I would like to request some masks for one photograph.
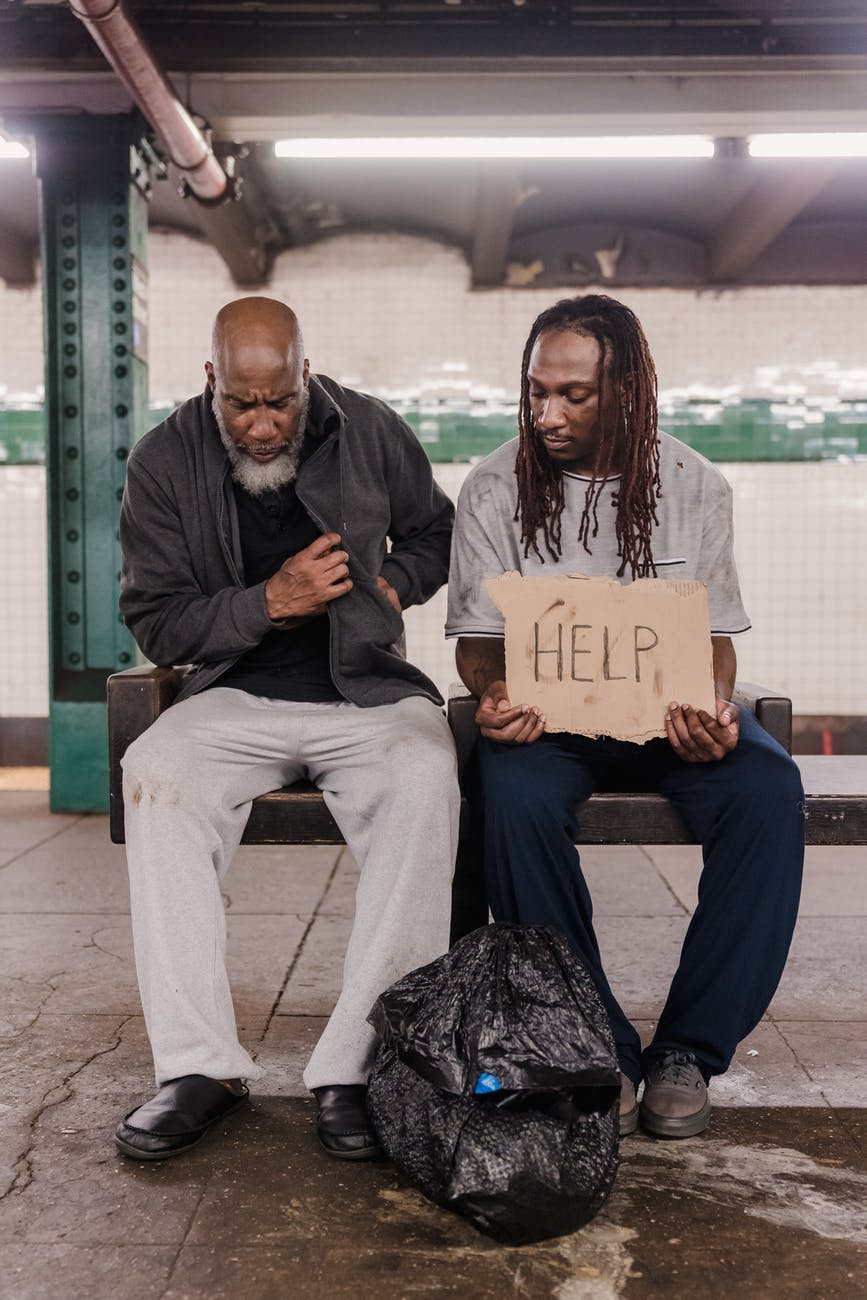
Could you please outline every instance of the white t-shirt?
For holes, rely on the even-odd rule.
[[[564,474],[565,507],[562,518],[562,556],[550,556],[540,530],[537,540],[543,560],[531,549],[527,557],[520,539],[520,523],[515,521],[517,490],[515,468],[518,440],[514,439],[494,451],[470,472],[460,493],[452,544],[446,636],[504,636],[504,619],[485,591],[484,580],[512,570],[525,575],[550,575],[556,572],[615,577],[620,564],[615,531],[616,510],[612,501],[618,490],[619,478],[609,479],[600,496],[597,509],[598,536],[589,538],[590,554],[577,540],[588,480],[575,474]],[[731,636],[747,631],[750,624],[741,599],[733,552],[731,488],[717,468],[689,446],[660,432],[660,496],[655,507],[660,524],[652,528],[651,547],[658,578],[698,579],[707,585],[712,636]],[[633,580],[628,569],[619,581],[626,585]]]

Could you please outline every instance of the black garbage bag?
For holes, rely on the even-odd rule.
[[[611,1189],[617,1165],[620,1073],[608,1018],[590,978],[559,932],[543,927],[496,924],[472,932],[443,957],[407,975],[380,996],[368,1019],[383,1039],[368,1088],[368,1111],[388,1157],[433,1201],[470,1219],[477,1227],[504,1243],[524,1244],[576,1231],[598,1212]]]

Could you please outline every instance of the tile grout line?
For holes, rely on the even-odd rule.
[[[776,1031],[794,1058],[807,1080],[817,1088],[820,1096],[828,1108],[834,1110],[827,1098],[824,1091],[811,1074],[807,1066],[801,1061],[800,1057],[782,1029],[781,1024],[770,1012],[766,1012],[766,1018]]]
[[[298,944],[295,954],[287,969],[286,973],[274,1000],[259,1038],[260,1045],[264,1042],[284,993],[303,953],[307,939],[319,914],[319,908],[324,900],[336,875],[344,855],[347,851],[345,846],[340,849]]]
[[[71,824],[60,828],[43,839],[29,845],[17,853],[0,867],[0,871],[3,871],[17,862],[29,853],[50,843],[59,836],[76,825],[85,820],[86,814],[82,814],[77,816]]]
[[[160,1300],[169,1294],[172,1288],[174,1275],[189,1236],[205,1197],[213,1181],[214,1171],[212,1170],[205,1182],[198,1197],[195,1205],[192,1209],[182,1236],[166,1276],[165,1284],[160,1294]]]
[[[657,875],[664,887],[680,909],[683,914],[687,916],[691,915],[690,909],[686,905],[679,897],[673,888],[663,874],[645,845],[638,845],[638,849],[645,857]]]

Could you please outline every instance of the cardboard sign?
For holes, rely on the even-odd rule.
[[[546,729],[641,742],[665,735],[664,716],[669,702],[689,704],[715,715],[712,651],[706,589],[702,582],[644,578],[624,587],[614,579],[576,574],[547,577],[523,577],[514,571],[486,581],[487,590],[505,618],[506,675],[510,702],[537,706],[546,714]]]

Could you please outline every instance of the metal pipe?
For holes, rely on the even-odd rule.
[[[137,23],[124,9],[120,0],[69,0],[71,11],[85,26],[160,139],[194,196],[204,202],[214,203],[233,196],[230,181],[214,154],[208,141],[177,97],[167,77],[156,62]]]

